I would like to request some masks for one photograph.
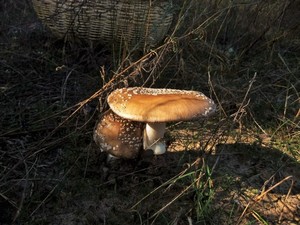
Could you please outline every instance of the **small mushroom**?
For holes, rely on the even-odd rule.
[[[142,149],[142,143],[144,124],[142,123],[129,120],[120,117],[114,113],[110,110],[107,110],[97,123],[94,132],[93,136],[95,143],[99,146],[101,151],[104,151],[115,157],[120,158],[124,158],[129,159],[137,157]]]
[[[142,122],[146,123],[144,134],[143,145],[144,149],[152,149],[155,154],[163,154],[166,150],[165,142],[162,140],[165,132],[166,122],[184,121],[194,119],[212,114],[215,110],[216,106],[214,102],[203,94],[199,92],[171,89],[160,89],[136,87],[124,88],[113,91],[108,97],[107,101],[112,111],[121,117],[130,120]]]

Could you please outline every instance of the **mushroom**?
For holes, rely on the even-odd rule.
[[[137,87],[133,87],[129,88],[124,88],[113,91],[108,97],[107,101],[112,111],[121,117],[130,120],[147,123],[144,131],[143,144],[144,149],[152,149],[156,155],[165,153],[166,149],[166,145],[163,139],[167,122],[184,121],[194,119],[212,114],[215,110],[216,106],[214,102],[203,94],[199,92],[173,89],[160,89]]]
[[[139,155],[140,151],[142,148],[142,143],[144,124],[142,123],[129,120],[120,117],[114,113],[110,110],[107,110],[97,123],[95,127],[93,136],[95,143],[99,146],[101,151],[104,151],[108,153],[112,156],[119,158],[124,158],[128,159],[135,158]]]

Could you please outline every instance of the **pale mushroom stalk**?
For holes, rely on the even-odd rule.
[[[144,136],[143,145],[144,149],[152,149],[155,155],[164,154],[166,151],[166,147],[165,143],[163,139],[165,131],[166,125],[166,123],[162,122],[156,122],[152,123],[146,123],[146,126],[144,132]]]

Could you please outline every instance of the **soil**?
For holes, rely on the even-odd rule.
[[[10,0],[1,6],[0,39],[0,175],[0,224],[146,224],[290,224],[300,224],[300,187],[299,134],[299,108],[297,104],[299,93],[291,92],[300,85],[295,81],[291,89],[284,89],[279,97],[268,104],[263,103],[267,109],[260,116],[261,105],[257,99],[256,105],[243,108],[238,105],[244,98],[240,95],[237,100],[232,100],[235,93],[246,93],[249,83],[249,77],[244,78],[242,85],[233,84],[238,79],[224,76],[217,77],[218,83],[214,89],[222,97],[217,115],[205,121],[195,121],[176,124],[169,124],[166,139],[168,150],[166,154],[157,156],[145,154],[140,158],[129,160],[119,159],[107,161],[107,155],[101,152],[92,139],[94,126],[102,109],[107,108],[105,101],[107,90],[98,95],[94,96],[114,75],[114,71],[105,77],[101,71],[112,70],[114,62],[111,52],[103,44],[93,48],[57,40],[37,18],[31,5],[27,2]],[[274,79],[273,70],[265,80],[274,80],[272,85],[266,82],[265,89],[260,89],[262,83],[257,86],[253,95],[263,96],[268,95],[275,96],[273,87],[285,86],[288,75],[295,77],[281,68],[274,72],[281,74]],[[280,131],[285,135],[271,136],[249,125],[249,120],[257,126],[261,119]],[[208,80],[195,83],[200,78],[192,75],[182,82],[178,79],[178,73],[173,80],[162,80],[166,83],[176,82],[177,87],[184,83],[190,86],[207,86]],[[280,107],[289,103],[286,115],[281,115],[283,110],[274,111],[280,102]],[[177,71],[183,70],[187,63],[182,59]],[[250,70],[252,62],[245,62],[246,68],[240,70]],[[127,82],[113,84],[111,88],[128,84]],[[191,61],[201,58],[197,53],[197,57],[189,56]],[[222,82],[227,79],[229,86],[222,86]],[[234,116],[243,118],[232,122]],[[231,124],[226,126],[220,125],[225,121]],[[281,99],[288,94],[291,98]],[[253,115],[257,116],[257,120],[253,119]],[[221,113],[226,110],[226,116]],[[220,71],[225,72],[221,66]]]

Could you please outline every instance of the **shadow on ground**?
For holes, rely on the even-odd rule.
[[[238,222],[244,222],[252,217],[252,220],[260,216],[269,224],[289,224],[292,222],[296,224],[300,221],[300,165],[292,158],[277,149],[264,147],[254,144],[254,145],[239,143],[234,144],[221,144],[216,147],[216,155],[208,157],[212,163],[218,160],[216,167],[214,178],[217,191],[215,197],[216,207],[227,209],[227,213],[241,213],[245,210],[243,218]]]
[[[212,224],[245,224],[251,222],[256,224],[259,218],[269,224],[295,224],[299,222],[300,216],[299,208],[300,198],[300,165],[295,160],[276,149],[264,147],[253,144],[235,143],[237,144],[217,144],[214,155],[204,155],[197,151],[169,152],[164,155],[151,158],[129,161],[117,160],[107,164],[103,153],[94,157],[92,153],[87,160],[87,153],[78,161],[73,164],[72,171],[61,181],[52,186],[51,181],[33,181],[35,189],[44,194],[32,195],[37,203],[30,202],[25,210],[28,214],[32,213],[31,222],[57,224],[147,224],[153,222],[153,224],[162,224],[166,221],[176,220],[179,224],[186,224],[189,217],[196,221],[195,204],[195,199],[199,191],[207,192],[208,187],[204,185],[201,190],[197,190],[193,184],[190,189],[186,189],[194,180],[201,176],[200,183],[206,183],[208,176],[212,183],[213,196],[210,209],[207,216]],[[9,203],[1,199],[1,205],[13,211],[12,216],[16,213]],[[211,169],[210,176],[203,169],[207,166]],[[204,195],[200,201],[204,204],[208,197]],[[84,167],[79,161],[88,162]],[[2,216],[2,221],[10,221]],[[140,204],[134,205],[141,200]],[[174,200],[172,204],[167,204]],[[161,211],[165,206],[169,206]]]
[[[263,147],[256,144],[234,143],[236,144],[217,144],[214,155],[203,155],[196,151],[174,152],[169,152],[162,156],[157,156],[148,161],[119,162],[117,168],[110,170],[105,185],[112,184],[124,190],[118,193],[129,197],[131,204],[126,204],[123,213],[136,201],[144,197],[139,194],[152,193],[142,203],[135,208],[140,214],[144,225],[148,221],[155,221],[151,215],[156,215],[157,211],[182,193],[188,185],[188,181],[184,178],[177,178],[178,174],[195,180],[200,173],[205,184],[207,177],[200,172],[189,176],[194,171],[203,171],[205,163],[212,170],[210,175],[213,185],[213,196],[212,207],[209,212],[210,216],[209,220],[221,224],[244,224],[252,222],[264,221],[268,224],[283,224],[298,223],[300,219],[300,165],[291,157],[274,148]],[[179,218],[182,223],[188,215],[196,215],[190,211],[195,207],[194,203],[197,190],[191,188],[172,205],[161,214],[170,218]],[[157,191],[152,191],[161,185],[164,186]],[[177,184],[169,184],[170,179]],[[143,191],[137,194],[142,186]],[[201,201],[207,201],[204,196]],[[126,223],[138,222],[134,220]],[[125,219],[129,214],[124,214]],[[208,188],[202,185],[203,189]]]

